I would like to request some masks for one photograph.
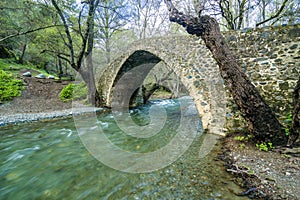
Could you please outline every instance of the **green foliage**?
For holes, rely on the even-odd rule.
[[[256,147],[261,151],[266,151],[266,152],[270,150],[274,149],[274,148],[271,142],[265,143],[267,142],[264,142],[260,144],[256,144]]]
[[[74,84],[68,84],[68,85],[64,87],[60,93],[59,97],[60,99],[61,100],[65,101],[72,100],[73,96],[74,86]]]
[[[69,84],[63,88],[60,94],[60,100],[66,101],[73,100],[79,100],[83,99],[87,97],[87,88],[85,84],[86,83],[75,84],[71,83]]]
[[[243,143],[239,145],[239,147],[241,150],[245,148],[245,144]]]
[[[293,118],[292,114],[288,114],[286,117],[285,121],[284,119],[285,126],[284,130],[286,135],[288,135],[286,136],[290,135],[290,131],[292,126],[292,116]]]
[[[248,141],[251,137],[252,139],[252,135],[248,135],[246,136],[238,136],[234,137],[235,140],[243,142],[241,141]]]
[[[241,142],[241,144],[239,144],[239,147],[242,151],[242,149],[246,148],[245,142],[248,142],[251,137],[252,139],[252,135],[249,135],[245,136],[236,136],[235,135],[234,140],[240,141],[238,142]]]
[[[13,97],[20,96],[20,91],[24,89],[23,84],[24,83],[20,80],[17,80],[12,74],[4,72],[3,70],[0,70],[0,102],[7,101],[11,100]]]

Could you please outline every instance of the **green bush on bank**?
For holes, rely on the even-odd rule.
[[[64,87],[60,93],[60,97],[59,95],[60,100],[64,101],[75,100],[81,100],[86,98],[87,96],[87,89],[86,84],[82,82],[83,83],[77,84],[71,83]]]
[[[0,102],[12,100],[13,97],[20,96],[21,94],[21,90],[25,89],[24,88],[23,85],[23,81],[19,80],[16,79],[12,74],[5,72],[2,70],[0,70]]]

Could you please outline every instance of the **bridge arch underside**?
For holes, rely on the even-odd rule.
[[[143,99],[142,90],[141,86],[142,86],[144,81],[149,73],[158,63],[163,61],[158,57],[150,52],[138,50],[140,51],[136,51],[131,55],[126,60],[121,66],[112,84],[111,91],[109,99],[111,99],[111,107],[117,107],[122,108],[135,107],[143,103]]]
[[[171,70],[179,77],[181,82],[185,87],[187,91],[195,103],[202,121],[203,128],[212,133],[219,134],[223,134],[223,127],[225,123],[226,107],[226,100],[224,86],[217,67],[214,69],[207,69],[209,66],[196,61],[191,63],[199,63],[198,66],[186,67],[188,62],[184,61],[180,55],[172,55],[162,54],[158,56],[151,52],[142,50],[135,51],[121,62],[114,70],[109,70],[115,72],[114,77],[110,78],[109,85],[106,89],[106,93],[104,98],[108,107],[115,107],[128,109],[129,105],[137,101],[137,98],[140,97],[141,87],[145,79],[152,68],[160,62],[164,62],[169,70]]]

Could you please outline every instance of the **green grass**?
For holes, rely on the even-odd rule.
[[[14,75],[15,76],[19,77],[19,71],[22,70],[26,69],[27,70],[33,70],[37,72],[32,73],[32,76],[35,76],[39,74],[43,74],[47,76],[51,75],[49,74],[48,74],[45,70],[37,68],[36,66],[28,64],[29,65],[19,64],[15,63],[14,60],[10,59],[0,59],[0,70],[2,70],[5,72],[7,72]],[[50,74],[56,77],[57,79],[57,76],[53,74]]]

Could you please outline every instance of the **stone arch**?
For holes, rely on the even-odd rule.
[[[123,84],[131,87],[131,94],[138,91],[132,89],[135,83],[138,90],[137,85],[142,84],[148,73],[158,62],[164,62],[168,68],[172,70],[180,79],[194,101],[198,110],[200,118],[201,116],[203,128],[218,134],[223,132],[223,126],[225,122],[225,93],[220,92],[224,89],[219,73],[217,65],[212,58],[210,53],[198,38],[192,37],[173,37],[168,39],[164,38],[152,38],[148,40],[144,40],[134,44],[125,52],[111,63],[105,70],[98,83],[98,90],[101,97],[106,106],[112,107],[112,94],[117,82],[122,75],[130,73],[131,70],[138,66],[142,66],[144,70],[137,70],[143,73],[135,76],[139,78],[131,83],[127,79]],[[118,101],[114,102],[119,105],[129,104],[128,98],[125,102]],[[189,46],[194,47],[192,50],[186,48]],[[129,91],[125,90],[123,95]]]
[[[137,50],[130,55],[120,67],[116,76],[112,83],[111,87],[111,91],[109,99],[111,99],[112,103],[116,103],[120,105],[117,106],[125,107],[129,106],[133,106],[137,105],[137,99],[141,94],[141,89],[140,87],[148,74],[153,67],[157,64],[162,61],[159,57],[147,51],[141,50]],[[121,94],[119,94],[120,99],[117,100],[112,98],[119,96],[113,93],[117,92],[114,89],[117,83],[119,83],[118,87],[119,89],[118,93],[124,92]],[[124,95],[129,95],[129,93],[131,97],[127,100],[130,102],[122,102]],[[121,83],[119,82],[120,78],[124,77],[126,73],[126,79]],[[140,66],[139,70],[135,69]],[[124,84],[122,86],[119,84]]]

